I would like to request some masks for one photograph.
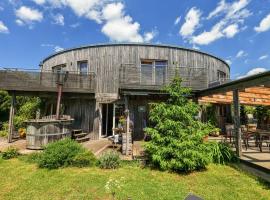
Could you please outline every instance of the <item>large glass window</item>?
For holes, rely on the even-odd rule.
[[[141,84],[143,85],[147,85],[152,84],[153,80],[152,72],[153,70],[153,64],[154,64],[152,60],[142,60],[141,63]]]
[[[168,66],[167,61],[155,61],[155,84],[157,85],[161,85],[165,84],[166,80],[166,74],[167,64]]]
[[[88,72],[88,62],[86,61],[82,61],[78,62],[78,69],[80,74],[87,74]]]
[[[141,84],[151,85],[149,84],[157,85],[161,85],[165,84],[166,80],[166,71],[168,64],[168,62],[164,60],[141,60]]]

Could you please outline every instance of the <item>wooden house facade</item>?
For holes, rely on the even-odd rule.
[[[149,102],[158,101],[163,99],[164,95],[160,93],[160,89],[165,85],[170,82],[175,75],[179,75],[183,81],[183,85],[190,87],[194,90],[199,90],[207,88],[216,81],[229,78],[230,70],[228,64],[219,58],[209,54],[195,50],[175,46],[144,44],[124,43],[126,44],[106,44],[86,46],[65,50],[54,54],[43,60],[40,65],[41,71],[45,72],[52,71],[68,71],[69,73],[82,74],[95,73],[95,84],[94,95],[91,94],[66,96],[63,100],[63,114],[71,115],[74,119],[74,127],[89,133],[92,139],[97,139],[114,134],[113,128],[117,127],[119,123],[119,119],[124,113],[128,109],[130,113],[130,119],[134,124],[133,139],[139,139],[143,138],[143,129],[148,123]]]

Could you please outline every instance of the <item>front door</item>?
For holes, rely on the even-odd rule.
[[[102,104],[102,122],[101,133],[103,137],[111,136],[113,132],[113,104]]]

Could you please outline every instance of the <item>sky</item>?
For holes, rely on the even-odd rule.
[[[101,43],[132,42],[175,45],[195,49],[212,54],[227,61],[231,67],[231,78],[234,79],[265,71],[270,69],[270,0],[161,0],[0,0],[0,67],[37,69],[40,61],[51,54],[64,49],[85,45]]]

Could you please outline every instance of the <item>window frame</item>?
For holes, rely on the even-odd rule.
[[[88,75],[89,73],[89,67],[88,69],[89,64],[88,60],[82,60],[77,62],[77,66],[78,74],[83,75]],[[82,72],[82,71],[81,68],[82,70],[81,65],[82,63],[86,63],[86,72]]]
[[[161,62],[163,62],[167,64],[165,65],[164,66],[164,81],[162,82],[166,82],[167,71],[168,67],[168,60],[158,59],[140,59],[140,84],[142,81],[142,66],[145,65],[145,66],[147,65],[152,66],[152,81],[151,79],[152,84],[156,85],[157,84],[156,77],[157,76],[156,72],[157,72],[156,70],[157,66],[159,67],[164,65],[157,65],[156,63]],[[142,63],[145,62],[145,64]]]

